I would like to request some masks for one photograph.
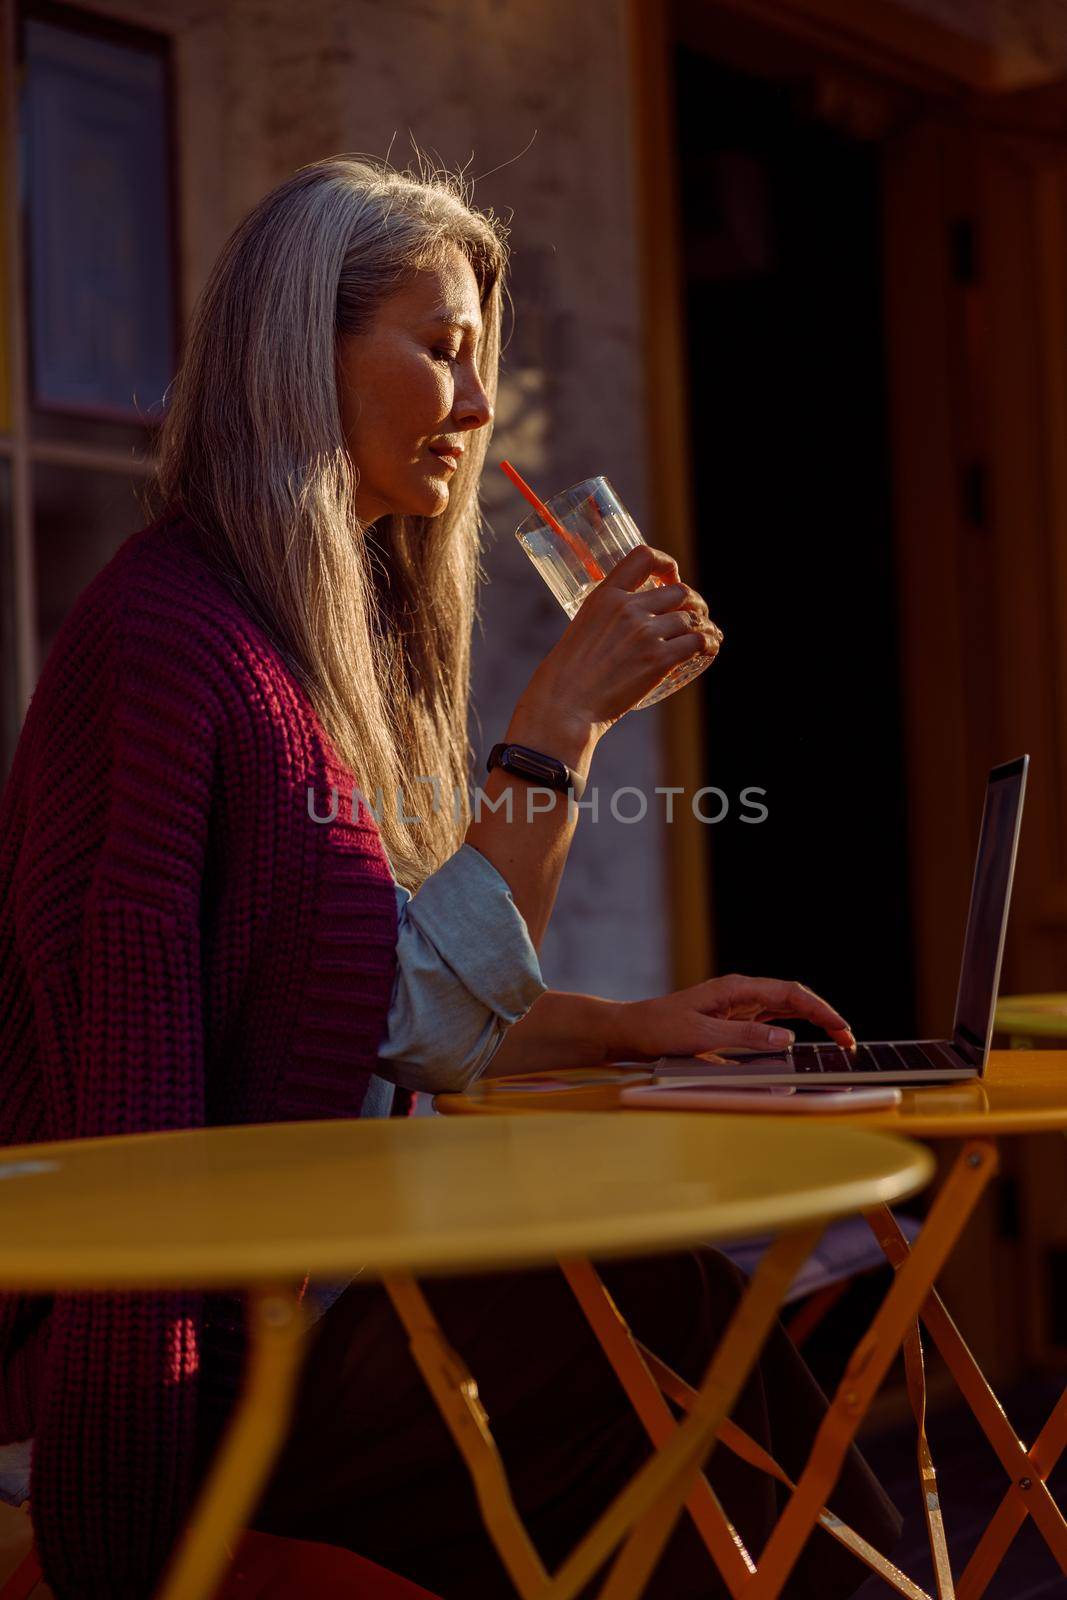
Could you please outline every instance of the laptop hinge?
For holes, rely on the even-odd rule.
[[[955,1030],[953,1043],[957,1052],[970,1067],[981,1068],[984,1064],[986,1053],[985,1042],[979,1039],[964,1026],[958,1025]]]

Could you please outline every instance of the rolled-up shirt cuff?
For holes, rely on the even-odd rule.
[[[427,879],[406,907],[407,917],[432,945],[470,994],[507,1025],[518,1020],[547,988],[527,926],[512,897],[508,883],[485,856],[466,843]]]
[[[461,1092],[479,1078],[495,1055],[511,1025],[519,1020],[546,989],[536,951],[506,881],[475,848],[466,845],[425,881],[414,898],[397,886],[398,916],[397,973],[385,1037],[379,1048],[379,1074],[400,1086],[418,1092]]]

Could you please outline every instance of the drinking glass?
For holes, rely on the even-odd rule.
[[[562,532],[555,530],[535,511],[525,518],[515,532],[518,540],[568,617],[572,619],[588,594],[632,548],[646,542],[607,478],[601,475],[581,481],[544,502]],[[633,710],[652,706],[694,679],[711,664],[714,657],[701,653],[677,664]],[[639,589],[655,588],[662,581],[650,576]]]

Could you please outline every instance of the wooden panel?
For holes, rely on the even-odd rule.
[[[987,260],[983,276],[988,304],[989,356],[988,408],[997,632],[993,645],[997,668],[995,723],[1003,744],[1029,748],[1033,757],[1002,992],[1063,990],[1067,968],[1067,540],[1067,147],[1048,140],[980,135],[980,216]],[[1023,1352],[1030,1364],[1067,1366],[1067,1333],[1056,1326],[1050,1288],[1067,1249],[1067,1172],[1062,1138],[1020,1140],[1010,1151],[1018,1225],[1018,1303]]]
[[[824,48],[828,47],[866,67],[932,89],[964,86],[980,90],[1004,90],[1044,82],[1058,70],[1020,42],[1004,49],[950,29],[893,0],[718,0],[718,7],[748,15]]]
[[[1034,758],[1003,985],[1035,989],[1032,931],[1048,817],[1050,768],[1043,679],[1044,626],[1037,623],[1049,577],[1038,417],[1040,325],[1031,183],[1025,171],[995,170],[976,128],[932,116],[886,143],[886,297],[891,379],[892,444],[910,795],[910,850],[919,1015],[923,1027],[942,1029],[955,992],[985,771],[1029,748]],[[1013,1190],[1000,1182],[985,1198],[942,1276],[945,1296],[985,1370],[1006,1382],[1036,1345],[1025,1306],[1038,1307],[1031,1263],[1043,1250],[1033,1233],[1022,1246],[1003,1237],[1002,1217]]]
[[[917,1015],[921,1029],[944,1029],[957,981],[963,922],[973,860],[977,796],[967,738],[964,633],[959,578],[960,484],[957,457],[957,420],[949,378],[953,365],[954,335],[946,221],[949,157],[945,131],[928,122],[888,142],[885,156],[886,309],[900,629],[909,807],[909,846],[914,924]]]
[[[695,566],[683,293],[672,83],[670,17],[661,0],[629,0],[629,22],[632,68],[636,188],[649,472],[651,480],[649,541],[676,556],[683,580],[691,581]],[[666,832],[673,981],[676,987],[687,987],[713,975],[706,832],[683,797]],[[707,783],[699,682],[666,699],[660,711],[665,732],[663,783],[684,786],[687,797]]]
[[[1043,413],[1041,470],[1044,490],[1045,527],[1043,589],[1047,603],[1046,622],[1047,634],[1043,665],[1048,665],[1045,733],[1052,736],[1047,798],[1052,813],[1046,817],[1054,835],[1044,871],[1052,881],[1035,908],[1039,931],[1056,935],[1055,970],[1042,972],[1042,987],[1061,982],[1063,969],[1063,936],[1067,931],[1067,737],[1064,732],[1067,715],[1067,652],[1062,647],[1067,631],[1067,160],[1062,154],[1053,166],[1043,161],[1034,178],[1037,273],[1035,300],[1040,313],[1041,397]]]
[[[1067,445],[1067,149],[1046,137],[994,133],[982,122],[930,120],[887,145],[887,306],[893,385],[893,441],[912,809],[913,886],[921,1012],[938,1023],[954,979],[977,821],[976,805],[984,768],[1028,750],[1033,757],[1001,992],[1063,989],[1067,960]],[[945,1273],[945,1294],[985,1364],[1007,1376],[1019,1362],[1067,1361],[1051,1330],[1050,1253],[1067,1247],[1062,1141],[1027,1141],[1004,1152],[1008,1178],[984,1203]],[[1002,1213],[1018,1221],[1018,1239],[1004,1242]]]
[[[1025,1357],[1031,1366],[1067,1368],[1067,1337],[1062,1308],[1053,1303],[1062,1300],[1063,1263],[1067,1256],[1067,1170],[1062,1136],[1049,1135],[1012,1141],[1009,1156],[1017,1197],[1018,1247],[1020,1268],[1018,1301]]]
[[[1067,927],[1056,915],[1057,904],[1067,911],[1067,849],[1064,782],[1067,741],[1064,736],[1062,695],[1067,685],[1062,644],[1067,616],[1063,584],[1067,555],[1067,496],[1061,457],[1067,445],[1063,406],[1063,315],[1056,301],[1067,292],[1056,190],[1062,179],[1021,149],[983,142],[981,161],[981,224],[987,261],[983,278],[988,309],[990,371],[986,397],[989,416],[989,458],[997,635],[990,643],[997,665],[997,692],[993,722],[1001,750],[1029,748],[1033,761],[1017,874],[1010,939],[1002,982],[1005,992],[1033,992],[1062,987]]]
[[[8,157],[8,132],[11,120],[8,111],[10,64],[6,58],[0,64],[0,433],[10,433],[13,425],[12,419],[11,322],[14,311],[12,293],[10,262],[14,241],[10,224],[13,212],[9,196],[9,172],[12,165]]]
[[[677,28],[688,44],[744,70],[843,89],[874,109],[856,135],[880,140],[883,154],[886,324],[909,814],[909,850],[919,1017],[922,1028],[942,1030],[951,1020],[985,773],[991,764],[1030,749],[1033,762],[1002,990],[1029,991],[1067,987],[1067,397],[1067,86],[1057,85],[1015,94],[998,92],[1013,82],[1034,81],[1025,60],[1002,58],[874,0],[676,0]],[[1064,1357],[1050,1337],[1049,1253],[1067,1248],[1062,1140],[1008,1147],[1008,1177],[984,1201],[943,1277],[947,1298],[990,1374],[1008,1377],[1021,1362]]]

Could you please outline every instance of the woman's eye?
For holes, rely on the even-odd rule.
[[[432,352],[435,358],[450,361],[457,359],[458,355],[458,351],[440,349],[436,349]]]

